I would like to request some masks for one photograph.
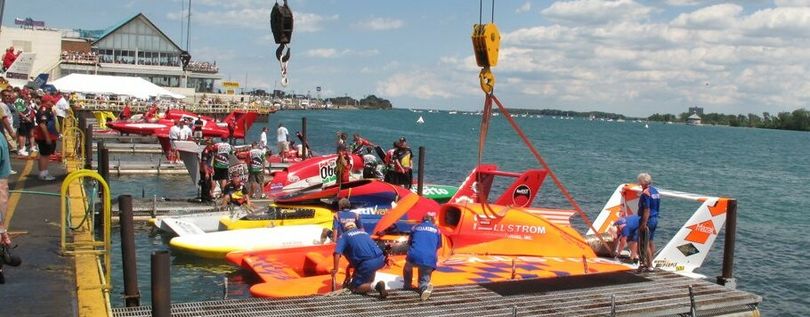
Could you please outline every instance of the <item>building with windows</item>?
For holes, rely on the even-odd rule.
[[[164,87],[192,88],[197,92],[213,92],[214,82],[221,79],[216,63],[191,61],[184,72],[180,57],[183,50],[143,14],[139,13],[130,18],[105,30],[85,30],[77,29],[63,32],[61,57],[57,77],[75,73],[121,76],[138,76]]]

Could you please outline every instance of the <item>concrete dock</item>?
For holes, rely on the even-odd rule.
[[[6,284],[0,286],[0,316],[76,316],[78,312],[74,258],[59,256],[59,230],[60,214],[58,193],[66,171],[61,166],[55,165],[50,167],[51,174],[58,177],[56,181],[42,181],[38,179],[35,160],[18,160],[14,159],[11,167],[19,173],[9,178],[9,188],[13,191],[9,199],[10,231],[13,244],[19,245],[13,251],[22,258],[22,265],[18,267],[3,267]]]

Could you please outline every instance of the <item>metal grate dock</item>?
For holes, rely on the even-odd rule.
[[[171,309],[172,316],[359,316],[435,316],[609,316],[611,312],[611,295],[615,295],[616,316],[684,316],[690,313],[690,301],[688,287],[692,285],[699,316],[715,316],[735,314],[755,314],[762,297],[749,293],[731,289],[703,280],[697,280],[666,272],[657,272],[642,275],[650,280],[638,283],[585,288],[571,290],[503,296],[480,285],[470,285],[436,288],[430,300],[422,303],[415,292],[393,291],[386,300],[381,301],[373,297],[354,295],[331,297],[316,296],[278,300],[256,299],[225,300],[174,304]],[[113,315],[119,317],[151,316],[151,306],[138,307],[113,309]]]

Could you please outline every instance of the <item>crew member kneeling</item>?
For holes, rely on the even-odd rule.
[[[345,233],[341,235],[337,242],[334,253],[334,265],[331,273],[334,279],[337,272],[341,255],[345,255],[354,269],[351,281],[347,287],[353,292],[365,294],[372,290],[372,284],[376,275],[376,271],[382,268],[385,264],[385,258],[382,251],[366,232],[358,229],[354,222],[348,222],[344,224]],[[383,281],[379,281],[373,288],[379,293],[380,299],[386,298],[388,294]]]
[[[433,287],[430,283],[432,272],[436,269],[437,259],[437,251],[442,245],[441,235],[438,228],[433,223],[435,214],[430,213],[423,218],[423,222],[413,227],[410,234],[409,241],[409,248],[406,259],[406,263],[403,268],[404,289],[413,289],[412,283],[413,269],[415,265],[418,269],[418,283],[421,300],[428,300],[432,292]]]

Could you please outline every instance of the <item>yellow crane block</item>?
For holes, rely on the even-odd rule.
[[[493,67],[497,65],[499,52],[500,41],[501,37],[497,26],[493,23],[488,23],[486,24],[475,24],[473,28],[472,39],[477,65],[481,67]]]

